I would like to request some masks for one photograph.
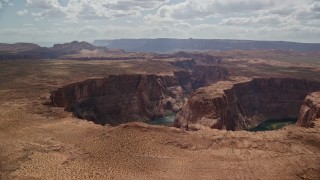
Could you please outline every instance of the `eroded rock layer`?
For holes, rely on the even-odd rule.
[[[185,101],[185,97],[195,89],[221,80],[226,80],[228,77],[228,73],[224,68],[217,66],[195,66],[192,71],[182,70],[174,72],[173,75],[162,75],[148,74],[142,75],[138,74],[124,75],[112,75],[106,78],[100,79],[91,79],[81,82],[70,84],[52,92],[51,95],[51,101],[53,105],[63,107],[68,111],[72,111],[77,117],[90,120],[100,124],[111,124],[116,125],[122,123],[134,121],[147,121],[158,117],[162,117],[171,112],[176,112],[180,111]]]
[[[187,129],[198,129],[204,126],[217,129],[238,130],[250,128],[259,124],[266,120],[272,119],[291,118],[297,118],[298,116],[300,107],[305,97],[308,93],[320,90],[320,82],[297,79],[285,78],[259,78],[255,79],[240,79],[233,81],[222,81],[207,87],[201,88],[192,94],[191,98],[178,114],[175,120],[175,126]]]
[[[314,125],[314,121],[319,118],[320,118],[320,92],[313,92],[315,93],[308,94],[303,103],[300,109],[299,117],[297,123],[298,126],[305,127],[313,127]]]
[[[148,120],[154,118],[163,116],[167,113],[173,111],[178,111],[181,107],[183,103],[183,94],[182,89],[177,80],[174,76],[142,75],[135,74],[137,75],[113,75],[103,79],[92,79],[77,83],[70,84],[52,92],[51,96],[51,100],[54,105],[61,107],[65,107],[67,111],[72,111],[78,117],[93,121],[100,124],[106,124],[106,123],[114,125],[131,121],[135,121]]]

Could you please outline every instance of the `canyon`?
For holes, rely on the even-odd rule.
[[[311,120],[301,120],[303,114],[309,115],[309,109],[305,108],[309,105],[302,105],[303,99],[310,93],[320,90],[320,83],[316,80],[309,80],[279,77],[253,78],[242,76],[237,76],[232,72],[230,77],[230,69],[222,63],[222,57],[198,53],[179,52],[173,55],[152,55],[160,59],[173,58],[168,63],[179,69],[167,74],[126,74],[112,75],[102,78],[96,78],[69,84],[51,92],[51,105],[62,107],[79,118],[88,120],[103,125],[109,124],[114,125],[136,121],[149,122],[155,119],[164,117],[172,113],[177,113],[173,126],[188,130],[198,130],[204,127],[231,130],[244,130],[253,128],[266,121],[272,119],[276,120],[288,118],[299,120],[297,125],[307,127]]]
[[[176,78],[172,76],[142,75],[113,75],[103,79],[97,79],[87,80],[83,82],[68,85],[52,93],[51,98],[54,105],[67,108],[65,110],[73,111],[76,116],[93,121],[100,124],[109,124],[116,125],[132,121],[143,121],[146,119],[152,119],[165,116],[170,111],[176,112],[181,109],[183,102],[183,95],[182,88],[178,83]]]
[[[115,125],[128,122],[137,121],[149,121],[153,119],[166,116],[169,113],[176,113],[181,110],[186,101],[186,96],[195,89],[228,78],[228,73],[224,68],[217,66],[202,66],[199,65],[190,67],[192,71],[183,70],[175,72],[171,75],[141,74],[131,74],[111,75],[105,78],[99,79],[91,79],[76,83],[69,84],[56,90],[52,91],[50,97],[52,106],[64,107],[67,111],[72,111],[74,115],[80,118],[89,120],[102,125],[108,124]]]
[[[320,73],[318,52],[310,53],[271,50],[267,51],[223,51],[179,52],[172,54],[138,53],[93,49],[78,49],[77,54],[69,54],[68,47],[76,44],[72,43],[67,46],[56,46],[58,52],[67,52],[58,58],[38,59],[27,57],[27,59],[2,59],[0,63],[0,179],[186,179],[319,179],[320,169],[320,153],[319,83]],[[273,131],[245,131],[270,118],[282,118],[292,116],[298,122]],[[153,119],[173,117],[176,112],[176,127],[153,124]],[[24,51],[37,46],[25,44],[20,44],[16,51]]]
[[[267,120],[273,119],[292,118],[298,118],[300,108],[302,108],[301,113],[307,113],[305,109],[305,105],[301,106],[304,99],[308,94],[320,90],[320,82],[316,81],[310,81],[301,79],[285,78],[257,78],[253,79],[243,78],[239,78],[232,81],[221,81],[207,87],[201,88],[192,94],[188,102],[177,115],[174,126],[186,129],[199,129],[204,126],[217,129],[236,130],[250,129]],[[297,123],[302,125],[305,120],[301,117],[301,123]],[[303,104],[310,102],[309,100]]]

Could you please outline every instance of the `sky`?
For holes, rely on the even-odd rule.
[[[213,39],[234,39],[287,41],[320,43],[320,0],[0,0],[0,42],[4,43],[25,42],[69,42],[74,40],[91,42],[96,39],[141,38],[190,38]]]

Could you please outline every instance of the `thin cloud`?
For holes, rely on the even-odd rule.
[[[26,28],[18,25],[10,27],[12,23],[2,24],[3,28],[0,32],[0,36],[5,40],[12,40],[16,39],[20,41],[31,37],[41,39],[41,41],[49,41],[54,38],[55,43],[58,39],[64,41],[77,39],[91,41],[95,39],[134,38],[153,38],[162,37],[185,38],[220,38],[279,40],[313,42],[320,42],[320,15],[319,11],[320,7],[320,0],[281,0],[283,1],[274,0],[173,0],[66,0],[63,4],[61,0],[36,0],[16,1],[21,3],[16,7],[8,7],[9,0],[0,0],[2,6],[14,9],[17,15],[12,18],[7,17],[2,19],[14,19],[27,14],[31,15],[35,19],[23,23],[33,23],[36,29]],[[24,4],[23,10],[17,8]],[[4,11],[4,14],[10,15],[9,11]]]
[[[17,15],[22,16],[27,14],[28,12],[28,10],[26,9],[24,9],[20,11],[17,11]]]
[[[9,1],[11,0],[0,0],[0,9],[1,9],[5,6],[3,5],[9,4],[7,5],[13,4]]]
[[[79,19],[92,20],[99,19],[123,17],[130,16],[140,16],[142,11],[145,11],[155,9],[168,2],[168,0],[115,0],[111,1],[99,0],[94,1],[88,0],[69,0],[65,6],[61,5],[58,0],[27,0],[27,7],[40,11],[41,16],[45,16],[50,18],[54,18],[61,17],[59,18]]]

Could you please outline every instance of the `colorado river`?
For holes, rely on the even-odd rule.
[[[148,124],[159,125],[167,126],[172,127],[174,123],[175,115],[176,114],[170,114],[170,115],[160,118],[155,119],[149,122],[148,123]]]
[[[253,128],[247,130],[250,131],[254,132],[261,131],[268,131],[280,129],[286,126],[291,125],[296,123],[297,119],[291,118],[283,118],[285,119],[281,119],[273,120],[274,119],[268,120],[266,121]],[[170,115],[160,118],[155,119],[149,122],[147,124],[160,125],[172,127],[174,123],[174,120],[176,115],[174,114],[170,114]]]
[[[285,119],[281,119],[273,120],[274,119],[268,120],[266,121],[253,128],[247,130],[250,131],[254,132],[261,131],[268,131],[280,129],[284,127],[285,126],[291,125],[296,123],[297,119],[293,118],[283,118]]]

